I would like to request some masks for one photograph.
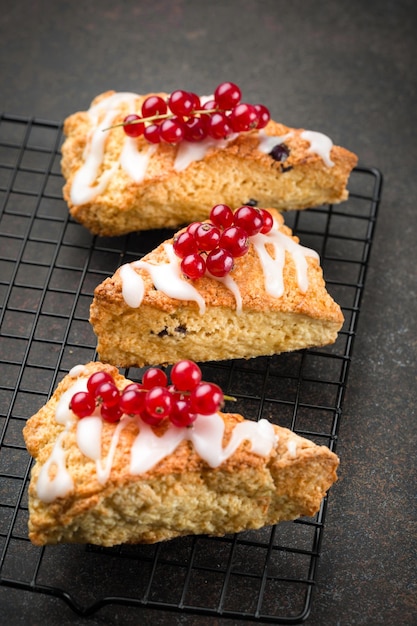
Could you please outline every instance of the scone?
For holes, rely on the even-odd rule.
[[[92,415],[80,418],[69,408],[76,394],[87,389],[87,382],[92,374],[100,371],[109,373],[120,391],[130,383],[109,365],[90,363],[76,367],[61,381],[52,397],[27,423],[24,429],[24,437],[29,452],[35,459],[29,487],[29,537],[34,544],[83,543],[111,546],[126,543],[151,543],[191,534],[224,535],[315,514],[328,490],[337,477],[338,457],[326,447],[317,445],[264,419],[254,422],[232,413],[199,414],[188,428],[176,426],[166,417],[158,426],[150,426],[138,415],[122,414],[117,422],[103,420],[97,406]]]
[[[273,227],[267,234],[260,233],[248,237],[248,250],[244,255],[233,259],[233,269],[221,278],[207,272],[200,278],[193,280],[184,276],[182,260],[175,252],[178,235],[164,242],[142,259],[124,265],[96,287],[90,309],[90,321],[97,338],[97,349],[101,360],[117,366],[138,366],[168,364],[186,358],[202,362],[268,355],[334,343],[344,320],[340,307],[327,292],[317,253],[299,244],[298,240],[284,224],[282,214],[272,211],[261,210],[273,217]]]
[[[205,138],[201,141],[151,144],[143,137],[127,137],[121,125],[127,115],[140,113],[143,102],[153,94],[143,96],[131,93],[109,91],[96,97],[88,110],[74,113],[64,121],[65,142],[62,147],[62,172],[66,181],[63,194],[73,218],[85,226],[93,233],[104,236],[114,236],[141,230],[170,227],[175,228],[196,220],[206,219],[211,206],[219,201],[235,208],[248,202],[281,210],[302,209],[328,203],[339,203],[347,198],[347,180],[358,158],[346,149],[334,145],[328,136],[309,130],[290,128],[271,119],[264,128],[229,134],[226,139]],[[163,93],[157,95],[167,100],[170,95]]]

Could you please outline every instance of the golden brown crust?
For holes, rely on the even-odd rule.
[[[150,543],[188,534],[207,534],[218,535],[256,528],[305,515],[310,516],[316,513],[324,496],[337,477],[338,457],[325,446],[319,446],[279,426],[273,426],[279,443],[269,456],[263,457],[251,452],[249,442],[243,442],[233,455],[216,469],[212,469],[197,455],[190,442],[184,440],[174,452],[144,474],[133,477],[128,470],[131,444],[139,429],[135,421],[123,430],[116,451],[109,479],[102,485],[97,479],[94,462],[83,455],[76,444],[76,420],[65,432],[66,467],[74,479],[74,487],[67,495],[48,504],[40,500],[37,494],[37,482],[40,471],[50,455],[57,438],[65,429],[55,421],[55,410],[59,399],[74,383],[74,378],[68,374],[59,385],[51,399],[26,423],[24,437],[29,452],[35,459],[29,490],[29,535],[32,542],[39,545],[67,542],[85,542],[108,546],[124,543]],[[129,382],[114,369],[101,363],[90,363],[84,368],[83,377],[103,368],[114,375],[119,388],[123,389]],[[226,444],[234,425],[244,419],[238,414],[221,414],[225,423],[224,445]],[[116,425],[103,423],[103,455],[105,455]]]
[[[122,167],[116,168],[105,190],[88,201],[76,205],[71,198],[74,177],[83,163],[92,125],[88,112],[82,111],[72,115],[65,120],[64,129],[66,139],[62,147],[62,171],[66,181],[63,192],[72,216],[95,234],[110,236],[154,228],[175,227],[194,221],[206,219],[212,206],[220,201],[236,208],[254,198],[260,206],[270,206],[280,210],[301,209],[326,203],[339,203],[347,198],[346,186],[351,171],[357,162],[357,157],[351,152],[339,146],[333,146],[330,155],[334,165],[329,168],[318,154],[309,151],[310,143],[301,137],[302,129],[293,129],[271,120],[264,131],[267,135],[280,137],[292,133],[285,142],[291,152],[286,162],[277,161],[259,150],[257,130],[240,134],[224,148],[211,148],[202,160],[192,162],[185,170],[177,171],[173,164],[179,147],[161,143],[150,158],[145,177],[141,182],[135,182]],[[123,128],[117,127],[107,131],[103,163],[99,174],[118,163],[125,138]],[[120,112],[113,123],[121,122],[125,115],[133,112],[128,105],[120,105]],[[141,137],[136,140],[138,151],[148,150],[149,144]],[[116,92],[108,92],[96,98],[91,105],[97,104]],[[145,96],[137,96],[135,111],[139,112]]]
[[[150,274],[144,269],[134,269],[142,277],[145,287],[144,296],[140,308],[133,308],[127,305],[123,297],[120,270],[97,286],[90,310],[90,321],[98,340],[98,351],[101,359],[116,366],[140,366],[174,362],[185,357],[199,361],[247,358],[333,343],[343,323],[343,316],[340,308],[327,292],[321,268],[316,257],[306,257],[308,265],[308,288],[305,293],[299,288],[293,257],[287,253],[283,272],[284,294],[278,298],[266,292],[264,274],[252,244],[247,254],[235,260],[235,266],[231,274],[240,291],[242,299],[242,313],[236,313],[236,300],[231,291],[220,282],[207,276],[192,282],[206,302],[206,311],[202,316],[196,303],[177,300],[154,288]],[[167,261],[164,242],[143,259],[154,264]],[[291,235],[290,229],[283,225],[283,216],[271,209],[282,233]]]

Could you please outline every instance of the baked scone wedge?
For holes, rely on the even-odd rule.
[[[35,459],[29,487],[29,537],[34,544],[83,543],[111,546],[126,543],[152,543],[190,534],[224,535],[315,514],[328,490],[337,478],[338,457],[325,446],[320,446],[266,420],[254,422],[235,414],[217,412],[210,415],[198,415],[190,427],[176,427],[170,422],[157,427],[146,425],[139,416],[122,415],[119,421],[111,423],[102,419],[96,410],[93,415],[79,419],[69,407],[75,393],[87,388],[87,379],[97,371],[109,372],[120,391],[130,383],[113,367],[99,363],[90,363],[84,366],[76,366],[60,383],[50,400],[27,422],[23,432],[28,451]]]
[[[200,362],[254,357],[331,344],[335,341],[344,321],[341,309],[327,291],[317,253],[299,244],[298,240],[284,224],[282,214],[270,210],[274,218],[273,229],[267,234],[259,233],[249,238],[249,248],[247,253],[235,259],[232,271],[221,279],[207,273],[197,280],[186,279],[181,269],[181,260],[174,251],[174,238],[164,242],[142,259],[122,266],[114,274],[96,287],[90,310],[90,321],[97,338],[97,347],[100,359],[116,366],[138,366],[168,364],[187,358]]]
[[[198,142],[183,141],[175,145],[169,143],[151,144],[142,136],[135,138],[126,135],[121,125],[127,114],[140,114],[143,101],[152,95],[168,98],[166,93],[140,95],[131,93],[109,91],[98,96],[93,100],[89,109],[72,114],[64,122],[65,141],[62,147],[62,172],[66,181],[63,194],[73,218],[97,235],[114,236],[141,230],[170,227],[175,228],[193,221],[207,219],[210,208],[218,201],[235,208],[251,201],[260,206],[269,206],[281,210],[302,209],[328,203],[338,203],[346,199],[348,178],[357,161],[357,156],[345,148],[334,145],[330,138],[319,132],[292,128],[272,120],[263,129],[231,134],[227,139],[205,139]]]

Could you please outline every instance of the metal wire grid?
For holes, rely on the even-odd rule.
[[[58,382],[73,365],[96,359],[95,339],[88,321],[89,309],[94,287],[123,263],[140,257],[171,233],[156,231],[112,239],[96,238],[70,219],[62,196],[60,166],[61,125],[56,123],[7,115],[0,118],[0,351],[0,580],[3,585],[59,596],[79,615],[91,615],[107,604],[117,603],[178,612],[278,623],[299,623],[309,615],[325,520],[326,500],[317,516],[224,538],[188,537],[152,546],[122,546],[110,549],[85,546],[34,547],[27,539],[27,489],[31,463],[23,442],[22,429],[26,419],[44,405]],[[254,419],[265,417],[335,450],[352,350],[382,186],[382,175],[375,169],[357,168],[351,176],[349,200],[345,204],[286,214],[286,221],[301,238],[302,243],[319,251],[329,290],[342,307],[346,321],[335,345],[319,350],[298,351],[269,358],[203,364],[204,376],[221,384],[226,392],[238,398],[237,410]],[[124,371],[131,379],[139,378],[142,372],[132,369]],[[100,567],[99,580],[93,573]]]

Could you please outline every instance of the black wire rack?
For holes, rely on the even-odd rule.
[[[47,401],[59,381],[74,365],[96,359],[96,343],[88,318],[94,287],[123,263],[141,257],[172,232],[154,231],[115,238],[96,238],[70,218],[62,194],[63,181],[60,171],[61,124],[3,114],[0,118],[0,581],[2,585],[60,597],[79,615],[91,615],[107,604],[125,604],[143,608],[216,617],[278,623],[300,623],[308,617],[316,578],[326,513],[326,499],[316,517],[219,538],[202,536],[182,538],[150,546],[120,546],[115,548],[69,545],[41,548],[33,546],[27,538],[27,492],[31,463],[21,433],[26,420]],[[382,187],[382,174],[376,169],[356,168],[350,177],[350,199],[342,204],[286,214],[286,221],[303,243],[319,252],[328,288],[343,310],[346,321],[335,345],[321,349],[299,351],[267,358],[203,364],[203,376],[217,382],[239,402],[236,409],[252,419],[267,418],[335,451],[340,419]],[[122,371],[134,380],[140,371]],[[94,575],[99,566],[100,578]]]

